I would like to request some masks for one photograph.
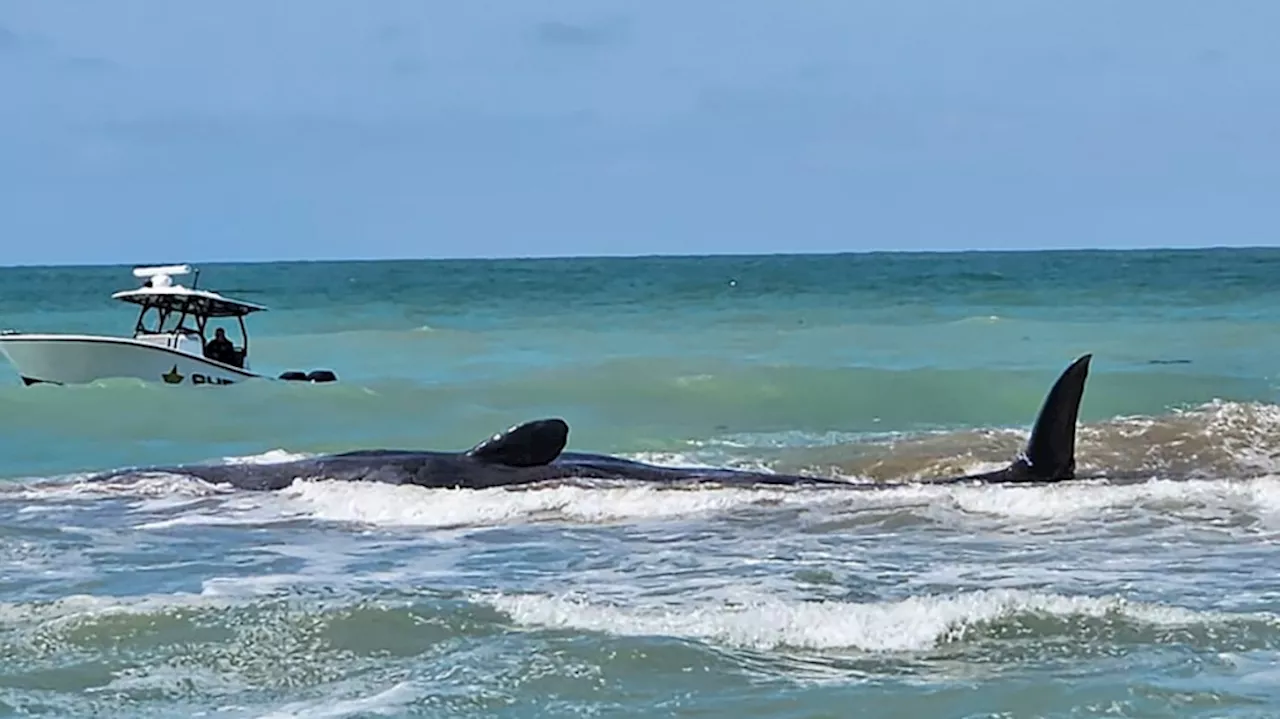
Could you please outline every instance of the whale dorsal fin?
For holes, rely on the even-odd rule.
[[[564,420],[557,418],[547,418],[528,422],[514,426],[478,444],[465,454],[469,457],[486,462],[514,467],[529,467],[545,465],[555,460],[566,446],[569,428]]]
[[[1059,377],[1046,396],[1036,419],[1026,446],[1015,461],[1003,468],[994,471],[942,480],[945,484],[975,481],[991,483],[1042,482],[1056,482],[1075,478],[1075,454],[1076,426],[1092,355],[1086,354],[1073,362]]]
[[[1034,479],[1049,480],[1070,479],[1074,477],[1075,461],[1076,425],[1092,355],[1086,354],[1075,361],[1063,372],[1048,393],[1033,427],[1024,454],[1029,473]]]

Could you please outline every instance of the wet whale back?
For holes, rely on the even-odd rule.
[[[546,418],[517,425],[478,444],[465,453],[467,457],[484,462],[512,467],[534,467],[546,465],[552,462],[560,455],[567,443],[569,428],[564,420],[557,418]]]

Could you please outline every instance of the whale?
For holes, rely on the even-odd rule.
[[[557,480],[590,479],[666,484],[775,485],[866,488],[866,484],[836,478],[724,468],[662,466],[605,454],[566,452],[570,425],[560,417],[548,417],[521,423],[488,438],[465,451],[385,449],[358,450],[269,464],[195,464],[115,470],[89,479],[101,480],[156,473],[181,475],[242,490],[271,491],[287,488],[297,480],[318,479],[354,482],[372,482],[446,489],[480,489],[528,486]],[[1089,353],[1073,361],[1059,376],[1044,399],[1024,448],[1004,467],[989,472],[927,480],[931,483],[1051,483],[1075,479],[1076,424],[1092,357]]]

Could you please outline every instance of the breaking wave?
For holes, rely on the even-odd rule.
[[[1280,472],[1280,405],[1216,401],[1158,416],[1130,416],[1082,425],[1077,436],[1077,473],[1081,475],[1147,473],[1153,478],[1221,478],[1250,477]],[[814,438],[783,434],[747,434],[698,442],[688,458],[701,463],[748,461],[780,471],[803,472],[876,481],[920,481],[997,468],[1008,463],[1025,444],[1029,430],[1002,428],[921,433],[887,433],[881,436],[823,435]]]
[[[623,636],[674,636],[760,650],[795,649],[818,651],[850,649],[866,652],[916,652],[933,650],[950,645],[992,640],[1040,638],[1103,633],[1128,643],[1165,642],[1176,636],[1180,641],[1210,647],[1236,636],[1253,636],[1256,644],[1269,647],[1280,642],[1280,618],[1264,613],[1201,612],[1178,607],[1130,601],[1116,596],[1093,597],[1015,590],[986,590],[942,596],[916,596],[885,602],[799,602],[756,596],[732,602],[704,603],[697,606],[629,607],[588,601],[568,596],[508,595],[477,596],[476,601],[489,603],[520,625],[532,628],[581,630]]]

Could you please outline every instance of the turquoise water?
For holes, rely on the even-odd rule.
[[[263,372],[330,367],[342,380],[333,385],[254,382],[218,389],[111,382],[82,387],[24,387],[7,365],[0,373],[0,588],[0,715],[89,716],[849,716],[1030,717],[1264,717],[1280,713],[1273,666],[1280,655],[1280,484],[1273,475],[1280,438],[1276,377],[1280,362],[1280,250],[203,265],[200,284],[272,307],[251,325],[251,363]],[[472,492],[305,481],[275,495],[230,492],[176,476],[99,485],[82,482],[87,473],[128,465],[202,461],[255,462],[362,447],[466,448],[506,425],[548,414],[570,421],[572,447],[663,461],[759,466],[894,483],[1002,464],[1014,453],[1055,374],[1081,353],[1096,353],[1082,414],[1080,465],[1150,473],[1147,483],[1033,488],[890,486],[875,492],[574,486]],[[0,269],[0,329],[125,334],[134,316],[106,297],[135,283],[127,268]]]

